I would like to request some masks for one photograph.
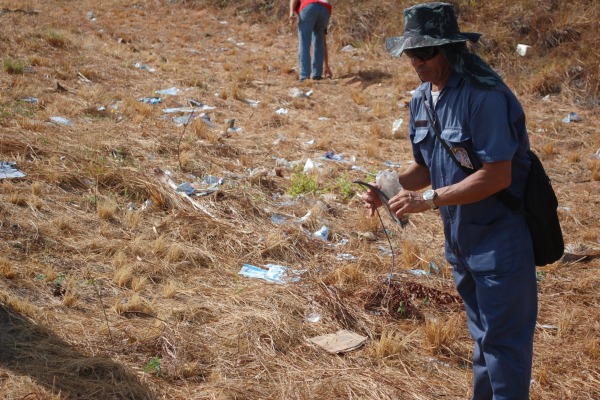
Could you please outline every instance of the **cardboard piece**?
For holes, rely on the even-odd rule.
[[[347,330],[340,330],[333,334],[327,334],[307,339],[312,343],[324,349],[329,352],[334,354],[346,352],[353,350],[361,346],[366,340],[368,338]]]

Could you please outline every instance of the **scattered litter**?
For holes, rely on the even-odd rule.
[[[336,255],[338,256],[336,257],[338,260],[347,261],[353,261],[357,260],[357,257],[351,254],[345,253],[341,253]]]
[[[208,124],[211,128],[216,128],[216,125],[212,123],[209,117],[204,113],[203,112],[200,116],[204,122]]]
[[[222,185],[226,179],[210,175],[206,175],[208,176],[204,176],[202,182],[204,184],[214,185],[214,184],[218,185]]]
[[[315,144],[315,139],[312,139],[306,142],[306,144],[310,146],[314,144]],[[599,151],[600,153],[600,148]]]
[[[258,107],[260,101],[256,100],[247,99],[243,101],[245,102],[245,103],[253,107]]]
[[[310,217],[312,213],[310,210],[308,213],[298,219],[298,222],[302,224],[303,223],[307,221]]]
[[[87,18],[92,21],[96,21],[96,19],[95,14],[91,11],[90,10],[87,14]]]
[[[542,100],[542,101],[547,102],[550,100],[550,95],[547,95],[543,97]]]
[[[393,122],[392,131],[392,137],[396,138],[396,135],[400,129],[402,124],[403,124],[403,119],[399,118],[401,119],[398,119]]]
[[[72,125],[72,121],[64,117],[57,116],[53,116],[51,117],[50,118],[51,122],[52,122],[63,125]]]
[[[320,229],[313,233],[313,236],[323,241],[327,241],[328,239],[329,234],[329,230],[324,224]]]
[[[570,207],[562,206],[558,206],[557,210],[558,209],[560,211],[570,212],[573,209]]]
[[[419,269],[411,269],[413,270],[408,270],[407,272],[413,275],[418,276],[425,276],[430,274],[426,271]]]
[[[238,274],[250,278],[256,278],[279,284],[285,284],[291,282],[296,282],[300,280],[300,276],[288,276],[288,272],[289,268],[284,266],[273,264],[268,264],[264,265],[267,269],[262,268],[248,264],[244,264]],[[300,275],[303,271],[291,271],[295,275]]]
[[[430,261],[427,266],[427,272],[430,274],[439,274],[440,272],[440,268],[432,261]]]
[[[39,102],[39,100],[37,98],[33,97],[27,97],[20,99],[20,100],[24,102],[33,104],[37,106]]]
[[[310,313],[306,318],[307,321],[313,323],[319,322],[321,318],[321,315],[313,312],[314,313]]]
[[[329,352],[334,354],[346,352],[356,349],[362,345],[366,341],[367,337],[342,329],[333,334],[326,334],[307,339],[312,343],[324,349]]]
[[[237,42],[232,38],[228,38],[227,41],[236,45],[237,46],[241,47],[245,45],[245,43],[243,42]]]
[[[341,49],[341,51],[346,52],[353,52],[357,50],[355,47],[350,44],[349,44],[345,46]]]
[[[385,161],[384,164],[385,165],[389,167],[396,168],[398,168],[402,166],[402,164],[401,163],[397,163],[390,161]]]
[[[160,90],[155,91],[156,94],[167,95],[169,95],[174,96],[179,94],[181,90],[175,87],[171,87],[171,88]]]
[[[516,47],[517,53],[521,56],[526,56],[528,52],[531,47],[530,45],[521,44],[517,44],[517,49]]]
[[[188,125],[191,121],[195,119],[192,114],[188,114],[190,115],[184,115],[176,117],[175,116],[172,120],[179,126]]]
[[[595,251],[582,244],[566,244],[563,255],[560,260],[561,263],[566,264],[566,263],[573,264],[578,262],[596,258],[600,257],[600,251]]]
[[[578,114],[574,112],[570,112],[567,117],[562,120],[562,122],[568,123],[573,122],[580,122],[582,121],[582,117]]]
[[[195,190],[191,184],[187,182],[180,184],[176,189],[177,192],[182,192],[190,196],[194,194]]]
[[[445,367],[451,367],[451,365],[442,361],[438,360],[438,359],[433,357],[429,357],[428,360],[428,362],[434,363]]]
[[[144,98],[139,98],[138,101],[148,104],[152,104],[152,105],[156,104],[161,103],[163,99],[160,97],[142,97]]]
[[[319,117],[318,120],[322,121],[326,121],[330,119],[327,117],[321,116],[323,117]]]
[[[537,323],[536,326],[537,327],[542,329],[557,330],[559,329],[559,327],[554,325],[546,324],[541,324]]]
[[[343,161],[344,159],[342,155],[337,154],[336,155],[334,151],[330,150],[331,151],[328,151],[320,158],[325,159],[337,161]]]
[[[140,63],[141,62],[136,62],[134,65],[134,67],[139,68],[137,69],[147,70],[147,71],[152,73],[156,71],[155,69],[149,67],[148,65]]]
[[[358,166],[354,165],[350,168],[353,170],[355,170],[363,172],[367,174],[369,174],[369,171],[363,167],[362,166]]]
[[[309,157],[305,163],[303,170],[304,173],[308,172],[314,169],[315,165],[316,164],[312,161]]]
[[[197,109],[193,107],[178,107],[174,108],[166,108],[161,111],[166,114],[175,113],[191,113],[197,111]]]
[[[283,115],[288,114],[289,110],[285,108],[280,108],[274,112],[277,114]]]
[[[0,162],[0,179],[6,179],[21,178],[26,176],[26,174],[20,171],[16,166],[16,162]]]
[[[286,218],[284,216],[277,214],[275,214],[271,216],[271,222],[273,222],[275,224],[280,225],[286,222]]]
[[[288,93],[288,96],[294,98],[306,98],[310,95],[309,94],[298,88],[294,87],[295,88],[291,88]],[[312,90],[310,93],[312,94]]]

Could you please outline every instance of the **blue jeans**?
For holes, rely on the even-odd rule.
[[[304,8],[299,15],[298,28],[299,48],[298,52],[300,69],[299,74],[300,81],[310,76],[315,77],[321,77],[323,72],[324,54],[325,50],[324,47],[325,33],[329,22],[330,14],[327,8],[317,3],[311,3]],[[311,73],[311,55],[310,53],[311,41],[313,46],[312,69],[312,76]]]

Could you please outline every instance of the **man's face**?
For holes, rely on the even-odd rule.
[[[424,48],[422,49],[405,50],[404,54],[408,56],[413,67],[422,81],[434,83],[434,85],[443,86],[450,76],[452,70],[450,65],[438,48]]]

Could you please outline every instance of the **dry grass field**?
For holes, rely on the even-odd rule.
[[[435,211],[412,216],[403,230],[382,213],[381,220],[365,216],[355,179],[371,181],[379,170],[405,168],[412,159],[406,132],[410,92],[419,83],[406,59],[391,60],[382,47],[383,38],[402,33],[402,10],[415,1],[369,0],[356,5],[335,0],[329,38],[333,80],[297,82],[297,32],[287,24],[287,0],[173,0],[0,0],[0,162],[12,162],[26,177],[0,180],[0,398],[14,400],[63,399],[468,399],[471,388],[471,342],[443,250],[442,226]],[[495,66],[520,98],[527,113],[532,146],[544,162],[559,198],[561,220],[569,252],[561,262],[538,269],[540,304],[531,392],[531,399],[600,399],[600,25],[600,7],[596,0],[551,1],[529,0],[488,2],[456,0],[462,29],[484,33],[479,52]],[[353,350],[333,355],[308,339],[344,329],[362,335],[365,343]],[[295,279],[281,285],[238,274],[245,264],[260,267],[271,264],[288,267]],[[516,53],[517,43],[532,46],[525,58]],[[324,226],[329,230],[325,241],[313,235]],[[562,122],[573,111],[581,121]],[[161,103],[149,104],[139,99],[159,97]],[[396,133],[391,128],[398,119],[405,121]]]

